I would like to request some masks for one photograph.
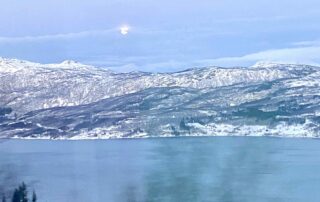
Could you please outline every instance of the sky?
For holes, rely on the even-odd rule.
[[[0,56],[27,60],[43,63],[59,63],[65,60],[73,60],[122,72],[136,71],[166,72],[183,70],[187,68],[209,66],[250,66],[260,61],[269,62],[292,63],[320,65],[320,0],[314,0],[209,0],[89,0],[0,0]],[[127,35],[121,34],[119,29],[123,26],[128,26],[129,30]]]

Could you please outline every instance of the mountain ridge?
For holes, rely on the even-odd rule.
[[[22,113],[32,110],[61,106],[73,106],[98,101],[98,100],[135,92],[152,87],[188,87],[200,89],[207,88],[225,86],[243,82],[249,83],[251,82],[268,81],[283,78],[290,78],[302,74],[308,74],[315,67],[308,66],[308,71],[299,69],[298,72],[290,70],[259,67],[260,68],[222,68],[218,67],[196,68],[181,72],[167,73],[145,73],[141,72],[123,73],[119,73],[104,69],[73,62],[63,62],[59,64],[49,64],[31,63],[27,61],[11,60],[4,60],[7,62],[0,62],[0,69],[10,69],[10,71],[0,71],[0,75],[1,79],[0,84],[0,105],[4,105],[16,109]]]
[[[0,137],[21,138],[87,139],[101,138],[105,139],[116,138],[215,135],[259,135],[306,137],[318,137],[320,129],[320,93],[320,71],[319,67],[306,65],[263,63],[250,67],[223,68],[219,67],[194,68],[184,71],[169,73],[151,73],[141,72],[119,73],[71,61],[66,61],[59,64],[42,64],[16,60],[10,62],[2,60],[0,67],[18,68],[18,71],[0,71]]]

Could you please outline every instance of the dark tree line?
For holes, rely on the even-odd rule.
[[[11,202],[37,202],[37,196],[34,190],[32,194],[31,200],[28,199],[28,192],[26,184],[23,182],[19,187],[14,190],[13,195],[11,199]],[[3,195],[2,200],[2,202],[7,202],[7,199],[5,195]]]

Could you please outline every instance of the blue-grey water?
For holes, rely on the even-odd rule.
[[[247,201],[254,202],[266,201],[281,202],[320,201],[320,139],[298,139],[255,137],[202,137],[198,138],[160,138],[152,139],[68,141],[30,140],[14,140],[0,141],[0,177],[2,189],[9,190],[20,182],[25,181],[29,186],[29,190],[35,189],[38,195],[39,202],[96,202],[100,201],[131,202],[137,201],[146,202],[153,201],[188,202],[202,201],[231,202]]]

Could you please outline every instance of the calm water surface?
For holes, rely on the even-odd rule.
[[[137,201],[146,202],[158,201],[179,202],[211,201],[222,202],[242,202],[246,201],[255,202],[264,201],[283,202],[320,201],[320,139],[292,139],[253,137],[202,137],[198,138],[167,138],[122,140],[59,141],[37,140],[9,140],[0,142],[0,186],[5,184],[5,189],[10,189],[23,180],[38,192],[39,202],[96,202],[100,201],[131,202]]]

